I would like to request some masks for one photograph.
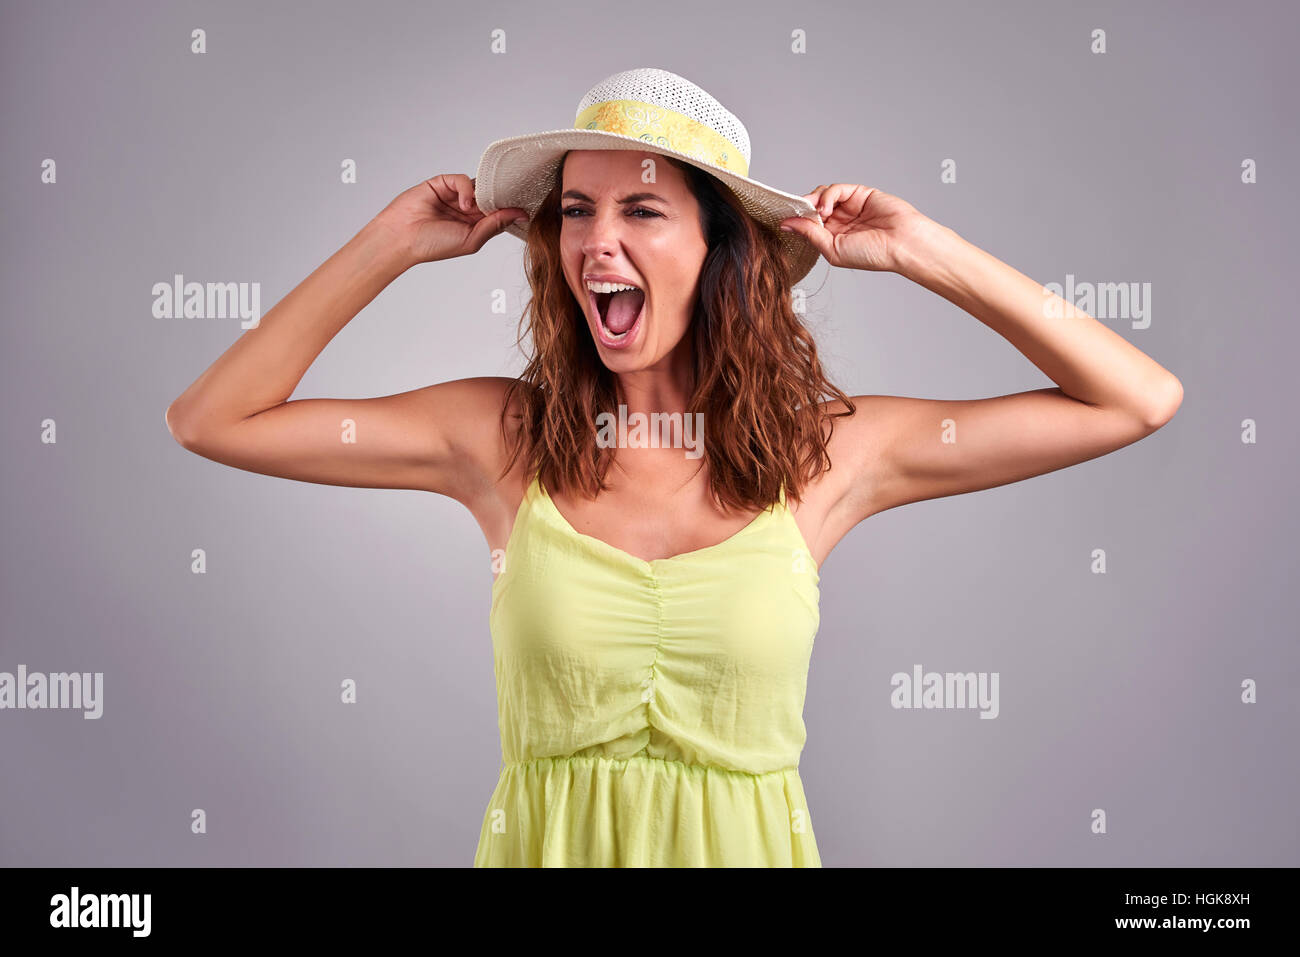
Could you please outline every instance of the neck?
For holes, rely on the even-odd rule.
[[[626,406],[628,414],[641,413],[648,415],[655,412],[666,413],[685,413],[694,390],[695,382],[694,357],[685,338],[682,343],[658,363],[650,368],[615,375],[616,394],[619,403]]]

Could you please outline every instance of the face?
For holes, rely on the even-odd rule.
[[[682,171],[660,155],[630,150],[570,151],[564,165],[561,202],[561,256],[566,279],[582,309],[603,362],[614,372],[632,372],[653,368],[671,357],[682,358],[688,346],[685,335],[695,306],[699,275],[708,248],[699,221],[699,206]],[[638,314],[636,295],[616,297],[628,301],[610,307],[607,326],[599,309],[613,299],[589,291],[586,278],[590,276],[621,276],[621,281],[637,286],[645,295]],[[653,182],[642,181],[643,169],[653,169]],[[616,333],[632,321],[620,338]]]

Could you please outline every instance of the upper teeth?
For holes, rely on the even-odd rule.
[[[587,285],[590,290],[596,293],[611,293],[619,291],[636,290],[640,288],[630,284],[615,282],[604,282],[588,280]]]

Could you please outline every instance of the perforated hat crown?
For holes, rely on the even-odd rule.
[[[589,91],[578,104],[575,128],[602,130],[626,135],[703,159],[706,163],[747,176],[751,153],[748,131],[739,119],[703,89],[669,72],[655,69],[638,69],[613,75]]]
[[[573,127],[517,136],[492,142],[482,155],[475,179],[475,196],[483,212],[512,207],[525,208],[531,221],[548,193],[563,156],[568,150],[609,149],[636,150],[671,156],[705,170],[732,190],[748,214],[774,231],[782,220],[798,215],[822,223],[816,208],[801,196],[778,190],[750,178],[751,142],[746,126],[709,93],[683,77],[662,69],[640,68],[613,74],[588,91],[579,102]],[[777,232],[793,283],[809,273],[819,254],[814,246],[795,232]],[[507,231],[521,239],[527,236],[527,226],[509,225]]]

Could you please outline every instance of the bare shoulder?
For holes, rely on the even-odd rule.
[[[456,498],[469,510],[482,531],[491,549],[504,549],[509,538],[530,478],[527,467],[530,456],[529,441],[525,426],[523,399],[531,384],[509,377],[483,377],[470,381],[465,399],[478,417],[475,428],[470,429],[467,441],[473,444],[473,457],[486,464]]]
[[[851,396],[852,410],[839,399],[822,402],[821,408],[830,416],[827,420],[827,452],[830,466],[806,486],[795,512],[796,520],[819,566],[843,536],[871,513],[872,462],[879,462],[887,431],[881,419],[888,414],[890,396]]]
[[[440,384],[429,389],[429,410],[439,422],[447,423],[446,434],[449,466],[440,491],[465,505],[478,516],[481,511],[492,512],[498,506],[508,507],[514,495],[513,486],[519,484],[523,454],[518,457],[509,473],[504,474],[522,425],[522,392],[528,385],[510,377],[473,377]]]
[[[868,502],[870,488],[871,463],[879,461],[889,433],[888,422],[896,397],[884,395],[860,395],[850,397],[852,410],[840,399],[823,402],[821,407],[829,416],[827,447],[830,466],[809,489],[809,497],[817,500],[827,515],[846,508],[862,517]]]

